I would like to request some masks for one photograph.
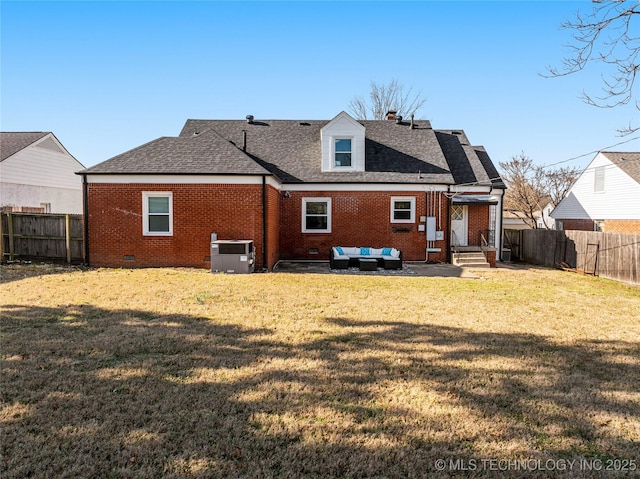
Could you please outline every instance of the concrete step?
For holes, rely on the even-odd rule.
[[[486,262],[468,263],[464,263],[458,264],[456,265],[462,267],[467,268],[490,268],[490,264],[489,263],[485,261]]]
[[[463,267],[484,268],[489,268],[490,266],[486,260],[484,255],[480,252],[468,252],[466,253],[454,253],[452,256],[452,264]]]

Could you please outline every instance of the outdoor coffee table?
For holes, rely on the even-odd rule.
[[[360,271],[376,271],[377,269],[377,260],[372,258],[360,258],[359,261],[359,267]]]

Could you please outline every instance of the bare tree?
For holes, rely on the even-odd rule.
[[[507,162],[499,162],[502,171],[501,175],[507,186],[504,202],[504,208],[523,220],[527,225],[534,229],[538,228],[537,218],[542,214],[542,210],[550,203],[555,207],[567,193],[579,175],[579,168],[563,168],[547,171],[542,167],[534,164],[532,159],[522,153]]]
[[[349,110],[357,119],[364,120],[370,119],[379,120],[384,120],[387,112],[394,109],[398,115],[407,116],[414,114],[426,103],[426,99],[422,96],[421,92],[414,92],[412,87],[405,91],[404,86],[394,79],[389,84],[379,84],[372,80],[370,86],[369,99],[361,96],[354,97],[349,104]]]
[[[558,169],[545,172],[547,193],[553,206],[557,206],[562,199],[567,195],[570,189],[578,178],[581,172],[579,168],[563,167]]]
[[[571,55],[564,59],[561,68],[547,67],[550,76],[565,76],[584,70],[592,65],[601,69],[600,73],[603,81],[602,92],[599,96],[583,92],[582,97],[587,104],[602,108],[611,108],[632,103],[640,112],[640,101],[634,99],[634,87],[637,76],[640,72],[640,2],[636,0],[592,0],[592,10],[586,14],[576,13],[576,19],[563,22],[560,27],[572,31],[573,44],[569,45]],[[636,131],[640,128],[631,125],[618,131],[624,135]]]

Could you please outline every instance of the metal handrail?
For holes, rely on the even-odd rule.
[[[489,247],[489,245],[483,233],[484,232],[480,232],[481,246],[481,250],[482,252],[485,257],[485,261],[488,261],[487,255],[487,251]]]
[[[455,232],[456,231],[451,230],[452,240],[452,252],[456,255],[459,251],[460,243]]]

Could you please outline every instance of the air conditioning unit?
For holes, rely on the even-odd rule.
[[[211,243],[211,272],[240,273],[250,273],[254,272],[255,262],[255,254],[253,240],[213,240]]]

